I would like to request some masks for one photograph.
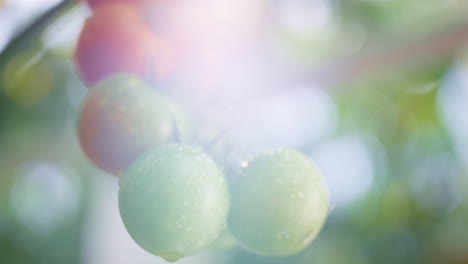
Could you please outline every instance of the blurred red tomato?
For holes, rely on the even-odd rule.
[[[101,5],[115,3],[125,3],[135,5],[139,5],[143,6],[149,4],[154,4],[158,2],[160,0],[85,0],[86,3],[93,9]]]
[[[99,6],[95,10],[91,17],[87,19],[78,41],[75,53],[75,61],[80,75],[84,82],[90,86],[102,79],[112,74],[119,73],[131,73],[143,79],[150,79],[160,80],[166,78],[172,71],[174,63],[174,59],[171,46],[165,38],[158,36],[151,32],[140,16],[138,10],[126,4],[118,3]]]

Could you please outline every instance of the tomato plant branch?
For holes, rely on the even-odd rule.
[[[6,61],[5,58],[15,53],[15,51],[21,50],[25,45],[29,45],[40,40],[39,36],[47,27],[50,24],[68,10],[75,6],[78,2],[78,0],[64,0],[58,4],[44,13],[39,18],[35,20],[21,32],[13,38],[5,48],[0,54],[0,66]]]
[[[365,48],[353,55],[345,58],[339,58],[318,66],[313,69],[306,67],[302,69],[296,69],[287,83],[306,83],[313,82],[328,86],[333,86],[371,76],[378,74],[392,71],[397,72],[404,70],[418,69],[426,66],[452,55],[462,48],[468,42],[468,21],[447,26],[443,29],[429,34],[425,36],[418,36],[411,39],[384,45],[379,48]]]

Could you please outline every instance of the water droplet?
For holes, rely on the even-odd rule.
[[[313,229],[309,231],[305,236],[303,240],[303,244],[304,242],[305,244],[310,242],[313,238],[315,234],[314,229]]]
[[[227,228],[228,226],[229,225],[225,222],[226,223],[223,223],[222,227],[221,225],[221,230],[223,230]]]
[[[245,168],[248,167],[249,163],[246,161],[242,161],[241,163],[241,167]]]
[[[279,240],[286,240],[290,239],[290,235],[288,231],[281,231],[277,233],[276,238]]]

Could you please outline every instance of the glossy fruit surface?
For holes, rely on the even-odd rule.
[[[91,17],[87,19],[79,37],[75,53],[75,63],[83,81],[90,86],[110,75],[120,73],[128,73],[133,74],[143,79],[150,79],[161,80],[165,78],[172,72],[173,54],[166,38],[154,35],[149,29],[143,21],[138,10],[126,4],[116,3],[117,4],[105,5],[96,9],[93,13]]]
[[[232,203],[229,220],[230,230],[240,243],[249,250],[264,256],[283,256],[295,254],[309,245],[320,231],[328,212],[328,195],[325,184],[314,164],[305,156],[295,151],[289,150],[275,150],[261,154],[250,162],[237,178],[232,191]]]
[[[229,196],[227,186],[222,172],[214,161],[199,148],[178,144],[166,144],[147,152],[136,160],[129,168],[120,183],[119,200],[119,206],[122,219],[131,237],[144,249],[169,261],[175,261],[179,259],[196,253],[208,247],[226,227],[229,204]]]
[[[187,136],[189,123],[188,119],[184,112],[174,105],[170,101],[136,78],[126,75],[115,75],[99,83],[90,90],[82,105],[79,118],[78,131],[81,147],[90,159],[100,168],[110,173],[115,174],[122,172],[140,155],[148,149],[173,140],[174,133],[180,133],[182,140]]]

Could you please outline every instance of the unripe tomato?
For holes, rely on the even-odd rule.
[[[99,83],[90,90],[82,105],[80,114],[78,127],[79,137],[82,148],[89,158],[100,168],[110,173],[117,174],[127,169],[129,164],[145,151],[162,143],[167,143],[178,130],[183,139],[188,133],[188,119],[185,114],[168,100],[134,77],[123,75],[115,75]]]
[[[292,150],[276,150],[261,154],[249,163],[236,180],[232,192],[232,204],[229,221],[230,229],[239,242],[249,250],[264,256],[284,256],[294,254],[302,250],[310,244],[319,232],[327,216],[329,200],[325,184],[314,164],[305,156]]]
[[[175,261],[179,259],[196,253],[208,247],[226,227],[227,216],[229,207],[229,195],[227,185],[222,172],[215,162],[199,148],[177,144],[166,144],[149,151],[137,159],[129,168],[120,182],[119,199],[119,206],[122,219],[124,224],[132,238],[144,249],[169,261]]]
[[[95,10],[91,17],[87,19],[79,37],[75,53],[75,62],[82,79],[86,84],[91,85],[112,74],[119,73],[131,73],[136,75],[143,79],[148,78],[152,78],[159,80],[166,78],[172,71],[174,61],[171,49],[166,38],[157,36],[152,33],[141,18],[138,10],[126,4],[117,3],[115,4],[101,6]]]

